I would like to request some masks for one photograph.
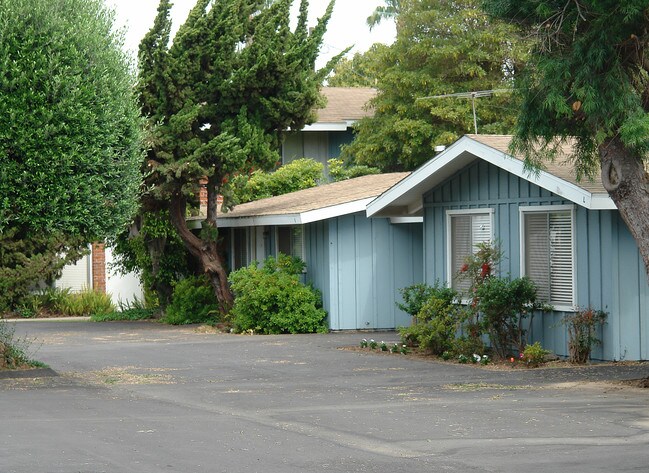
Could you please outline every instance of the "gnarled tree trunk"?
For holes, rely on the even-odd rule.
[[[649,176],[645,170],[643,162],[641,158],[627,149],[618,138],[612,138],[600,146],[601,173],[603,185],[616,205],[622,218],[631,232],[637,244],[644,263],[647,275],[649,279]]]
[[[227,280],[227,272],[218,249],[217,239],[216,216],[218,187],[213,184],[212,179],[208,179],[208,202],[207,217],[203,224],[203,238],[197,236],[188,229],[185,215],[186,211],[186,199],[180,192],[172,196],[170,203],[170,215],[172,223],[191,254],[199,260],[203,269],[211,283],[223,314],[227,314],[233,305],[234,299]]]

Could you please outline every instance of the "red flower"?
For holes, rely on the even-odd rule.
[[[491,269],[489,264],[487,263],[483,263],[481,267],[481,278],[483,278],[483,279],[491,275]]]
[[[460,269],[460,272],[464,273],[464,272],[468,271],[469,267],[470,266],[466,263],[462,265]]]

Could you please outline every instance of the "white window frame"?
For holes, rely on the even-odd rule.
[[[560,205],[528,206],[519,206],[520,253],[520,277],[526,276],[527,270],[525,266],[526,254],[525,215],[533,213],[542,213],[546,214],[570,211],[571,233],[571,247],[572,279],[571,283],[572,305],[552,305],[556,311],[574,311],[577,306],[576,281],[576,240],[575,236],[576,218],[575,206],[571,204],[564,204]],[[552,304],[552,300],[544,302]]]
[[[279,232],[280,228],[289,228],[291,232],[291,239],[293,239],[292,233],[294,229],[299,228],[302,233],[300,241],[299,255],[292,254],[288,256],[296,256],[306,263],[305,248],[305,225],[287,225],[285,226],[276,226],[275,231],[275,254],[278,255],[280,251],[279,248]]]
[[[453,217],[467,215],[471,216],[488,215],[490,222],[490,239],[487,241],[494,242],[494,209],[490,207],[486,207],[484,208],[474,208],[468,209],[446,210],[446,239],[447,243],[446,254],[447,276],[447,283],[448,287],[453,287],[453,280],[455,273],[453,266],[453,246],[454,241],[452,233],[452,221]]]

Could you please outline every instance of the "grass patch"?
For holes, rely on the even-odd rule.
[[[91,315],[91,321],[97,322],[118,321],[128,321],[149,320],[155,318],[155,309],[135,308],[119,311],[115,311],[107,313],[100,313]]]

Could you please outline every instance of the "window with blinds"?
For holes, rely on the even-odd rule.
[[[457,290],[463,292],[469,289],[470,282],[465,280],[460,280],[454,277],[459,271],[465,262],[466,258],[477,251],[476,244],[490,241],[492,238],[492,222],[491,213],[455,213],[449,212],[448,215],[450,232],[449,237],[450,252],[449,277],[452,287]]]
[[[303,230],[303,226],[281,226],[277,228],[277,252],[300,258],[304,261],[305,260],[304,253]]]
[[[537,286],[539,298],[555,306],[571,307],[575,304],[574,295],[574,261],[573,238],[573,221],[572,210],[553,211],[522,211],[523,240],[521,261],[523,262],[522,274],[533,280]]]

